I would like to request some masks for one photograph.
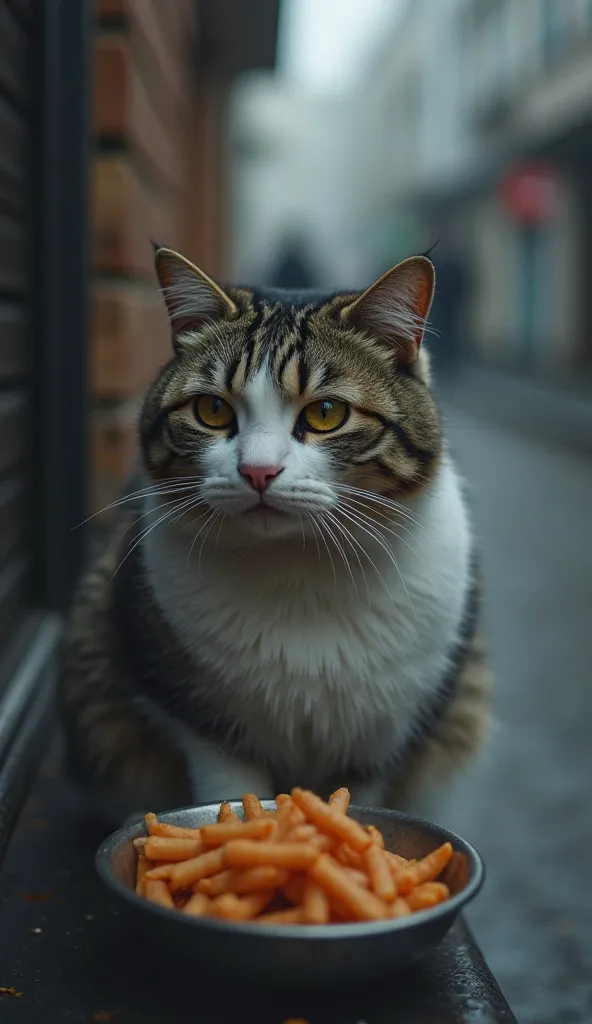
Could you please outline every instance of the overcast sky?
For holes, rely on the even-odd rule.
[[[308,91],[337,94],[347,91],[357,83],[387,23],[397,16],[405,4],[405,0],[282,0],[278,53],[279,70],[290,81]]]

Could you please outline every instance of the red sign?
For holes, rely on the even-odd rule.
[[[514,218],[524,224],[537,224],[550,220],[556,215],[559,198],[559,176],[553,166],[540,163],[526,163],[512,167],[502,184],[502,199],[505,207]]]

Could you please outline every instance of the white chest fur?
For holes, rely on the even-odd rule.
[[[470,549],[469,526],[456,472],[450,462],[445,461],[435,482],[416,507],[423,524],[398,540],[387,534],[398,569],[382,547],[360,535],[375,568],[362,557],[363,570],[351,552],[349,571],[334,550],[334,573],[328,555],[311,540],[261,543],[241,555],[222,544],[206,546],[199,566],[197,554],[187,562],[192,536],[174,527],[152,530],[145,543],[146,559],[159,605],[196,664],[196,685],[206,687],[221,709],[230,709],[245,725],[251,749],[293,772],[305,773],[309,785],[346,765],[378,769],[408,737],[419,701],[438,688],[459,626],[467,584]]]

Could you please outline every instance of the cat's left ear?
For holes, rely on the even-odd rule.
[[[234,302],[215,281],[183,256],[176,252],[167,248],[155,246],[155,268],[167,307],[174,338],[200,329],[205,323],[236,315],[237,308]]]
[[[351,303],[340,311],[342,320],[393,344],[398,353],[399,362],[404,365],[414,362],[417,358],[434,292],[435,280],[434,266],[426,256],[415,256],[405,260],[388,271]]]

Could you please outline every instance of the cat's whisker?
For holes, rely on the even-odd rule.
[[[335,565],[328,543],[323,530],[323,524],[319,518],[316,523],[319,529],[319,533],[327,551],[333,573],[335,590],[337,591],[337,577]],[[313,520],[311,515],[311,522]]]
[[[168,506],[180,500],[179,498],[175,498],[149,509],[139,516],[131,523],[129,525],[124,532],[125,533],[129,532],[135,525],[147,516],[157,513],[167,506]]]
[[[390,601],[394,606],[394,601],[390,590],[380,570],[366,549],[349,530],[352,540],[363,554],[374,570],[381,582],[385,590]],[[343,529],[347,529],[344,526]]]
[[[414,517],[420,522],[430,525],[427,520],[415,509],[411,509],[402,502],[398,502],[395,498],[390,498],[386,495],[381,494],[375,490],[371,490],[367,487],[355,487],[349,483],[336,483],[335,486],[342,490],[347,490],[348,493],[354,495],[360,495],[373,501],[382,502],[382,503]]]
[[[410,534],[416,542],[417,547],[413,546],[394,529],[388,528],[383,523],[378,523],[373,519],[347,503],[342,501],[337,508],[347,509],[352,515],[357,518],[360,526],[365,525],[375,528],[378,532],[385,531],[394,537],[410,551],[414,557],[419,558],[423,555],[426,560],[429,560],[428,553],[423,545],[419,543],[412,533]],[[406,529],[400,524],[396,524],[400,529]]]
[[[202,559],[204,547],[205,544],[213,526],[216,520],[222,513],[216,508],[210,517],[203,526],[201,532],[205,531],[200,548],[198,560],[198,573],[201,579],[202,575]]]
[[[172,519],[172,523],[177,524],[183,516],[194,509],[198,508],[206,503],[204,499],[200,497],[196,500],[194,499],[198,496],[193,497],[194,504],[184,509],[176,518]]]
[[[379,493],[345,484],[334,484],[335,488],[349,493],[370,499],[371,501],[384,507],[389,508],[414,521],[418,526],[421,525],[428,529],[433,529],[432,525],[416,511],[411,509],[397,501]]]
[[[123,496],[115,501],[110,503],[97,511],[76,525],[73,530],[78,529],[104,513],[134,500],[145,499],[152,497],[158,497],[189,490],[190,483],[195,484],[200,480],[195,476],[187,477],[185,483],[178,483],[186,478],[170,478],[171,483],[164,481],[146,488]],[[172,480],[179,484],[178,486],[172,486]]]
[[[135,542],[141,542],[144,537],[151,531],[152,527],[157,525],[169,517],[172,522],[172,518],[183,506],[192,504],[195,499],[193,497],[190,499],[181,497],[173,500],[171,503],[174,507],[165,512],[156,522],[145,527],[133,538],[131,543],[135,546]],[[132,552],[133,546],[126,555]],[[162,510],[156,509],[157,513]]]
[[[313,532],[313,536],[315,541],[318,555],[319,567],[321,564],[321,555],[317,532],[315,523],[314,518],[311,513],[305,511],[304,514],[310,523]]]
[[[306,547],[306,537],[304,529],[304,525],[303,520],[301,516],[298,517],[303,541],[303,551],[305,551]]]
[[[221,512],[220,522],[217,533],[214,548],[216,552],[218,548],[218,543],[220,538],[220,534],[225,521],[227,517],[226,513]]]
[[[333,541],[334,544],[339,553],[351,579],[356,595],[359,601],[359,593],[353,572],[344,549],[341,543],[336,537],[332,529],[328,524],[327,519],[331,519],[334,523],[334,518],[330,512],[325,512],[323,516],[325,523],[325,527]]]
[[[200,535],[203,528],[202,526],[196,533],[193,538],[188,552],[186,564],[186,571],[185,575],[188,576],[191,556],[195,545]],[[206,510],[199,519],[198,524],[202,519],[206,518],[211,510]]]
[[[364,567],[354,543],[355,539],[351,533],[343,524],[339,523],[338,519],[330,512],[326,512],[325,515],[329,517],[340,531],[351,548],[357,561],[366,586],[368,600],[370,600],[370,590]]]
[[[405,510],[397,508],[389,508],[387,512],[382,510],[382,502],[376,501],[363,500],[346,492],[347,499],[355,504],[376,515],[380,516],[388,521],[393,522],[393,516],[400,517],[418,529],[431,530],[427,524],[421,522]],[[374,505],[378,506],[375,509]]]
[[[427,560],[428,554],[425,547],[420,542],[412,531],[401,523],[393,523],[397,528],[404,531],[415,541],[416,547],[413,546],[394,529],[385,525],[384,523],[378,523],[374,518],[358,508],[361,503],[350,500],[341,499],[339,503],[338,507],[346,508],[351,512],[356,514],[365,522],[376,527],[380,531],[385,531],[393,536],[403,544],[415,555],[423,554]],[[367,507],[362,504],[362,509]],[[394,520],[388,520],[392,524]]]
[[[177,505],[172,509],[170,509],[153,524],[151,524],[145,529],[140,534],[135,540],[119,563],[109,580],[107,586],[111,583],[120,570],[123,565],[140,543],[157,527],[166,520],[171,518],[185,506],[189,506],[193,504],[195,498],[188,499],[179,499]]]
[[[395,568],[400,578],[410,606],[415,617],[416,613],[407,585],[397,561],[392,550],[386,541],[376,531],[371,529],[360,521],[353,518],[351,512],[341,509],[342,514],[366,533],[382,547]]]
[[[380,516],[393,525],[401,525],[400,519],[404,520],[410,527],[427,532],[434,538],[436,533],[432,525],[424,521],[419,520],[405,509],[397,504],[390,505],[379,496],[365,499],[359,498],[346,492],[346,496],[349,501],[357,503],[363,509],[375,516]]]

